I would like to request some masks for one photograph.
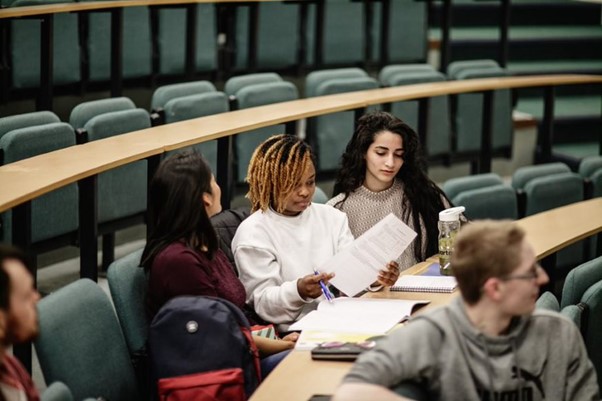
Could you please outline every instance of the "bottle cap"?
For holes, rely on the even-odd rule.
[[[465,211],[465,207],[461,206],[450,208],[444,210],[439,213],[439,220],[442,221],[458,221],[459,219],[459,215]]]

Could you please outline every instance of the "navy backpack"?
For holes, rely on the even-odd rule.
[[[160,310],[151,323],[148,342],[152,373],[157,385],[157,390],[160,400],[236,401],[247,400],[259,384],[261,375],[258,351],[252,338],[248,321],[239,308],[224,299],[200,296],[181,296],[168,301]]]

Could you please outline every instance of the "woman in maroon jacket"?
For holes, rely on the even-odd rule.
[[[210,217],[221,211],[221,192],[207,164],[199,154],[191,152],[177,154],[163,161],[157,170],[150,184],[149,199],[149,225],[151,229],[146,246],[143,252],[141,263],[149,275],[147,298],[147,314],[151,320],[163,305],[173,297],[185,295],[198,295],[219,297],[230,301],[244,311],[246,294],[244,287],[238,278],[224,253],[219,249],[217,236],[210,222]],[[293,347],[298,335],[293,334],[280,339],[271,339],[253,336],[262,357],[262,371],[264,377]]]

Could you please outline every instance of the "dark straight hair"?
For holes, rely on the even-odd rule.
[[[162,250],[170,244],[179,241],[184,241],[189,248],[200,251],[203,247],[211,260],[218,247],[218,239],[205,208],[202,197],[204,193],[212,193],[211,184],[212,174],[210,168],[200,154],[190,151],[176,154],[162,161],[151,181],[150,185],[148,207],[148,218],[152,228],[142,255],[141,264],[146,270],[150,269],[154,259]]]

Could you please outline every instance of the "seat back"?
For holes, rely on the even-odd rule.
[[[582,331],[582,317],[584,308],[582,304],[576,305],[569,305],[563,308],[560,312],[563,316],[567,317],[570,320]]]
[[[70,390],[64,383],[60,382],[55,382],[50,385],[44,391],[40,396],[40,401],[74,401],[73,396]]]
[[[550,163],[538,165],[520,167],[513,173],[511,184],[515,189],[524,189],[525,185],[531,180],[535,178],[547,176],[560,173],[570,172],[571,170],[566,164],[558,162],[559,163]]]
[[[169,85],[158,88],[153,96],[153,110],[162,109],[165,123],[172,123],[229,111],[229,105],[227,96],[222,92],[217,92],[212,84],[206,81],[198,81],[190,83]],[[192,148],[201,153],[210,166],[213,172],[217,172],[217,140],[214,140],[195,145]]]
[[[147,285],[147,278],[143,268],[139,267],[143,249],[141,249],[111,263],[107,272],[107,278],[112,300],[123,332],[126,344],[132,357],[145,351],[146,341],[148,337],[148,328],[150,323],[147,318],[145,308]]]
[[[170,101],[174,99],[192,95],[196,95],[216,91],[215,87],[210,81],[195,81],[193,82],[187,82],[161,86],[154,91],[151,101],[151,110],[164,109],[166,104]]]
[[[455,150],[458,154],[480,152],[481,145],[483,94],[477,93],[461,94],[457,96],[454,121],[456,136]],[[504,89],[494,91],[493,99],[492,130],[492,152],[504,152],[509,157],[512,145],[513,124],[512,111],[512,99],[510,90]],[[508,72],[504,69],[499,67],[492,59],[457,62],[462,64],[451,63],[448,68],[448,78],[458,80],[507,76]]]
[[[386,34],[388,41],[386,50],[389,56],[384,61],[380,51],[380,46],[372,46],[372,59],[380,64],[392,62],[407,63],[426,61],[427,57],[428,33],[428,7],[426,2],[408,0],[389,1],[388,15],[383,15],[381,2],[373,2],[373,20],[372,31],[373,43],[381,43],[381,27],[384,22],[382,18],[388,18],[388,30]]]
[[[104,223],[135,215],[144,212],[146,208],[147,180],[147,161],[138,161],[103,173],[98,176],[98,223]],[[92,118],[84,125],[89,141],[102,139],[129,132],[150,128],[150,117],[147,111],[140,109],[133,109],[104,113]]]
[[[47,111],[34,112],[21,114],[0,118],[0,138],[5,134],[13,130],[47,124],[60,122],[60,119],[53,112]]]
[[[358,2],[347,0],[325,0],[321,2],[324,8],[322,38],[316,36],[312,25],[319,23],[315,17],[317,13],[315,7],[310,7],[308,19],[311,23],[308,35],[307,60],[318,68],[322,68],[326,65],[338,65],[360,63],[364,63],[364,48],[367,40],[365,30],[361,28],[365,25],[365,7],[364,2]],[[320,39],[322,43],[322,64],[318,63],[314,56],[315,47]]]
[[[351,111],[346,111],[308,119],[307,133],[308,139],[314,150],[317,161],[316,169],[321,172],[328,171],[333,171],[338,167],[340,158],[353,134],[355,125],[355,113]],[[306,96],[322,96],[376,88],[379,86],[376,80],[367,76],[363,70],[355,68],[315,71],[308,75],[306,79]]]
[[[524,189],[526,200],[525,215],[528,216],[572,203],[584,200],[584,188],[583,179],[578,174],[569,172],[543,177],[534,178],[525,185]],[[581,263],[584,259],[584,240],[563,249],[557,253],[557,265],[562,268],[571,267]]]
[[[182,23],[187,17],[187,10],[183,7],[165,8],[157,10],[158,27],[157,40],[159,59],[159,74],[164,75],[180,75],[185,73],[186,47],[182,44],[186,43],[186,24]],[[195,71],[209,72],[217,69],[217,13],[215,4],[197,4],[195,8],[196,28],[195,37],[196,49]]]
[[[280,81],[249,85],[241,88],[235,94],[237,100],[238,108],[242,109],[299,99],[299,95],[295,86],[289,82]],[[251,131],[239,134],[234,139],[234,144],[237,165],[236,176],[238,182],[242,182],[246,176],[249,162],[256,147],[266,139],[272,135],[285,133],[285,129],[284,125],[280,124]]]
[[[401,74],[411,74],[420,72],[427,73],[432,73],[437,71],[433,66],[429,64],[420,63],[418,64],[396,64],[388,65],[382,68],[378,75],[378,79],[380,83],[384,86],[393,86],[390,80],[395,76]]]
[[[11,67],[11,81],[13,88],[19,89],[39,87],[41,80],[41,23],[40,19],[16,18],[6,21],[10,31],[10,43],[8,47],[10,53]],[[54,20],[52,31],[52,40],[53,66],[52,77],[54,85],[61,85],[77,83],[81,81],[78,18],[77,13],[58,13],[53,16]],[[32,6],[59,3],[73,3],[73,1],[39,0],[17,0],[11,3],[11,7]]]
[[[525,185],[524,189],[526,196],[526,207],[525,212],[527,216],[583,200],[583,180],[577,173],[562,173],[549,176],[539,177],[532,179]]]
[[[318,188],[316,185],[314,194],[312,198],[312,202],[315,203],[325,204],[328,200],[328,198],[324,191],[319,187]]]
[[[368,74],[363,70],[359,68],[341,68],[337,69],[314,71],[307,75],[305,81],[305,97],[310,97],[319,96],[317,89],[322,83],[334,79],[342,79],[361,78],[368,77]]]
[[[602,197],[602,168],[601,168],[597,170],[590,176],[590,179],[592,183],[593,188],[592,197]]]
[[[285,2],[259,2],[255,4],[257,8],[257,38],[255,60],[255,66],[249,65],[249,43],[250,7],[238,7],[236,11],[236,49],[234,69],[251,70],[255,67],[262,69],[282,69],[292,67],[297,67],[298,55],[300,43],[299,30],[300,26],[300,4]]]
[[[430,99],[428,114],[426,138],[426,143],[422,144],[425,151],[430,158],[434,158],[449,155],[451,148],[451,129],[449,105],[447,96],[437,96]],[[399,86],[422,83],[435,82],[442,82],[446,80],[445,76],[439,72],[434,70],[429,71],[425,70],[413,70],[406,71],[400,70],[397,74],[387,73],[382,75],[388,76],[386,82],[381,82],[389,86]],[[391,105],[391,112],[416,130],[418,129],[419,100],[396,102]]]
[[[546,291],[537,299],[536,304],[536,308],[549,310],[559,312],[560,308],[559,303],[555,295],[551,291]]]
[[[591,192],[586,196],[597,197],[602,197],[602,156],[589,156],[581,160],[578,171],[581,176],[591,181]]]
[[[149,7],[124,7],[122,11],[123,15],[123,53],[122,73],[124,79],[149,77],[152,73],[152,46],[151,21]],[[111,14],[106,12],[98,12],[88,14],[87,35],[88,40],[86,42],[88,57],[88,77],[91,82],[101,82],[111,80],[111,50],[109,36],[111,25]],[[172,46],[179,48],[184,46]]]
[[[451,178],[444,183],[442,188],[446,195],[451,199],[465,191],[503,184],[503,182],[500,176],[494,173],[486,173],[484,174],[477,174],[463,177]]]
[[[78,189],[76,184],[71,184],[34,199],[31,203],[31,239],[34,243],[72,233],[75,235],[79,225],[78,214]],[[48,124],[16,129],[8,132],[0,138],[0,147],[3,157],[3,163],[7,164],[38,155],[75,145],[75,135],[73,129],[67,123],[54,122]],[[2,215],[3,223],[3,241],[8,242],[12,241],[12,212],[8,211]]]
[[[450,200],[455,205],[466,207],[465,216],[472,220],[483,219],[518,219],[518,211],[516,193],[510,186],[503,184],[465,191]]]
[[[66,384],[73,394],[73,398],[77,400],[88,398],[101,398],[114,401],[127,401],[139,399],[136,384],[136,379],[122,332],[109,298],[97,284],[88,279],[80,279],[43,298],[38,304],[40,334],[35,342],[36,351],[46,383],[60,381]]]
[[[260,73],[250,74],[233,77],[227,80],[224,87],[224,92],[229,96],[236,96],[238,91],[243,88],[247,86],[259,84],[265,84],[270,83],[279,82],[283,81],[279,75],[275,73],[268,72],[266,73]]]
[[[587,289],[597,282],[602,280],[602,256],[595,259],[585,262],[571,270],[568,274],[563,285],[561,301],[561,307],[563,308],[569,305],[574,305],[578,303]]]
[[[588,156],[581,160],[578,171],[581,176],[585,178],[590,178],[594,173],[602,168],[602,156]]]
[[[147,318],[145,307],[148,283],[144,269],[139,266],[142,253],[141,249],[111,263],[107,272],[107,278],[111,296],[130,356],[138,381],[138,389],[140,394],[146,394],[149,390],[150,383],[148,357],[146,345],[150,323]]]
[[[86,123],[94,117],[107,113],[126,110],[135,109],[135,105],[132,100],[126,97],[117,97],[97,100],[81,103],[74,107],[70,113],[69,122],[74,129],[80,129],[85,127]]]
[[[582,319],[582,326],[585,326],[583,331],[585,343],[589,356],[596,370],[598,379],[598,384],[602,384],[602,343],[599,338],[602,334],[602,281],[599,281],[586,290],[581,299],[581,303],[586,306],[586,318],[584,322]]]

